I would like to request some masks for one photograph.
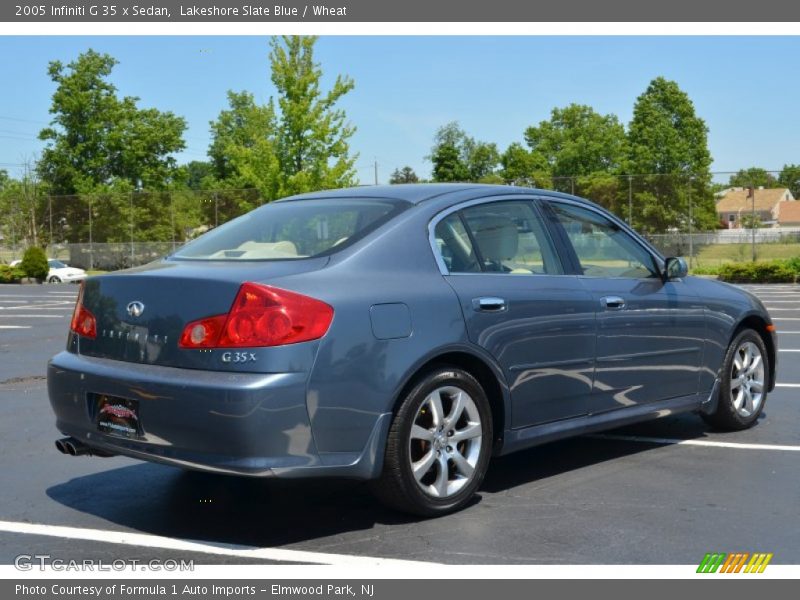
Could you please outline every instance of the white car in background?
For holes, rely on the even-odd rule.
[[[51,283],[70,282],[81,282],[87,278],[87,274],[85,270],[79,268],[71,267],[56,259],[48,259],[49,270],[47,278],[47,282]]]
[[[74,282],[81,282],[87,278],[87,274],[85,270],[78,268],[71,267],[56,259],[48,259],[49,270],[46,281],[49,283]],[[21,264],[21,259],[10,262],[10,266],[17,266]]]

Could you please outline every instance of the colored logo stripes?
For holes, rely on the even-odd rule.
[[[763,573],[773,556],[773,553],[707,553],[697,568],[697,573]]]

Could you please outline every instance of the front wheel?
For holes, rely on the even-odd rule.
[[[492,420],[490,406],[484,390],[473,376],[461,369],[444,367],[435,370],[423,377],[404,398],[390,428],[387,443],[382,476],[372,484],[374,492],[386,505],[401,511],[422,516],[437,516],[460,509],[472,498],[483,480],[490,457],[492,437]]]
[[[56,284],[61,282],[61,279],[57,276],[53,276],[48,279],[48,282],[52,284]]]
[[[758,333],[751,329],[745,329],[734,338],[727,351],[722,368],[718,404],[714,412],[708,415],[703,415],[704,420],[713,426],[725,430],[734,431],[749,428],[756,422],[766,403],[769,371],[768,355],[764,342]]]

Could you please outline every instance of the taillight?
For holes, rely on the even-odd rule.
[[[282,289],[248,282],[242,285],[228,313],[190,322],[184,329],[178,345],[183,348],[209,348],[274,346],[297,343],[317,339],[325,335],[332,321],[334,312],[332,307],[322,301]]]
[[[84,285],[82,282],[77,299],[71,322],[70,329],[79,335],[93,339],[96,339],[96,320],[93,314],[83,306],[83,299]]]

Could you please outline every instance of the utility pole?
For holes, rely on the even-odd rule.
[[[633,227],[632,218],[632,177],[630,174],[628,177],[628,184],[629,182],[628,191],[628,223],[631,228]]]
[[[131,262],[130,266],[133,267],[134,265],[134,226],[133,205],[134,207],[133,198],[134,192],[130,192],[130,209],[129,213],[130,217],[130,258]]]
[[[92,217],[92,197],[90,194],[88,198],[89,230],[89,270],[93,270],[94,266],[93,259],[93,240]]]
[[[689,219],[688,217],[689,239],[689,268],[691,269],[693,265],[693,222],[692,189],[693,177],[690,177],[689,182],[688,205]]]
[[[48,194],[48,202],[49,224],[49,240],[48,242],[50,246],[53,246],[53,230],[52,207],[52,196]]]
[[[755,204],[755,186],[751,184],[749,191],[751,196],[752,204],[751,227],[752,253],[752,261],[755,262],[756,261],[756,257],[755,232],[756,224],[755,217],[756,219]]]
[[[378,183],[378,165],[377,158],[375,158],[374,165],[374,183],[377,187]]]

